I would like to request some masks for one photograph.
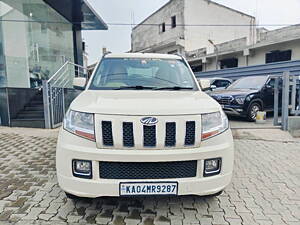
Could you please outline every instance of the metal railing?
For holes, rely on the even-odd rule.
[[[61,125],[65,114],[64,90],[66,88],[73,88],[73,81],[75,77],[87,77],[87,68],[73,63],[68,61],[48,80],[43,80],[43,94],[44,108],[45,124],[45,128],[55,128]]]
[[[295,116],[300,114],[300,86],[299,88],[300,81],[300,77],[296,75],[293,75],[289,72],[284,72],[282,76],[278,76],[275,78],[274,93],[274,126],[281,125],[282,130],[288,131],[288,119],[289,115]],[[279,120],[279,113],[281,107],[281,123]],[[282,88],[280,84],[282,80]],[[281,94],[281,99],[279,98]]]
[[[205,78],[220,77],[234,79],[234,80],[238,79],[242,77],[253,76],[258,76],[273,75],[282,76],[283,72],[288,71],[289,71],[291,75],[299,75],[300,73],[300,60],[294,60],[296,61],[281,62],[265,64],[252,66],[241,67],[226,69],[209,71],[205,72],[196,72],[195,74],[197,78]]]

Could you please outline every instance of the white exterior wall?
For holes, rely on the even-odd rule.
[[[244,26],[230,26],[226,27],[208,26],[187,26],[185,29],[185,51],[192,51],[201,48],[207,48],[207,53],[214,53],[214,47],[207,41],[210,39],[216,44],[218,44],[240,38],[247,37],[249,44],[253,42],[256,35],[254,27]],[[256,23],[254,18],[235,11],[208,1],[206,0],[185,0],[185,7],[184,19],[186,24],[209,24],[220,25],[224,24],[233,25],[250,25]]]
[[[177,41],[184,35],[184,29],[182,26],[178,26],[175,28],[171,28],[170,26],[166,26],[166,32],[160,34],[159,26],[147,26],[139,25],[133,29],[132,34],[132,50],[135,52],[143,50],[155,45],[162,43],[168,43],[172,42]],[[184,24],[184,18],[183,14],[184,0],[173,0],[164,7],[144,21],[142,24],[160,24],[164,22],[168,25],[171,25],[171,16],[176,16],[176,20],[177,24]],[[168,48],[171,52],[173,49]],[[176,48],[174,46],[174,51]]]
[[[226,55],[222,55],[218,57],[220,60],[228,58],[238,58],[238,67],[260,65],[265,64],[266,54],[267,53],[273,51],[279,50],[281,51],[288,50],[292,50],[292,56],[291,60],[300,60],[300,39],[297,40],[283,43],[279,43],[258,48],[249,51],[251,52],[250,56],[248,56],[248,65],[247,62],[247,58],[245,55],[244,57],[242,52],[237,52]],[[206,71],[216,70],[215,57],[208,59],[208,62],[205,67],[206,67]]]
[[[244,57],[242,52],[238,52],[240,53],[236,53],[220,56],[219,57],[219,61],[225,59],[233,58],[237,58],[238,60],[238,67],[247,66],[247,60],[245,56]],[[216,59],[217,58],[213,57],[206,60],[208,60],[208,63],[206,63],[205,70],[206,71],[216,70]]]
[[[254,50],[253,54],[250,56],[249,57],[249,66],[254,65],[266,64],[265,63],[265,56],[267,52],[278,50],[282,51],[287,50],[292,50],[292,59],[290,60],[300,60],[300,40],[295,40],[297,41],[285,42],[287,43],[276,44],[260,48]]]
[[[167,4],[149,17],[139,25],[132,30],[132,51],[135,52],[142,51],[166,53],[180,48],[178,44],[182,45],[183,52],[192,51],[201,48],[207,48],[207,53],[214,53],[214,48],[208,41],[209,39],[213,40],[215,44],[217,44],[237,39],[246,37],[248,41],[248,44],[253,44],[256,39],[256,28],[247,25],[255,25],[255,18],[236,11],[221,5],[205,0],[171,0]],[[141,24],[162,24],[163,22],[170,25],[172,16],[176,16],[176,20],[177,24],[185,24],[189,25],[198,24],[226,24],[230,25],[235,24],[247,26],[212,27],[206,26],[178,26],[173,29],[169,26],[166,26],[166,32],[160,33],[159,30],[159,26],[144,26]]]

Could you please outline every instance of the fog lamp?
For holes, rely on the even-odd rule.
[[[83,160],[73,160],[72,165],[73,163],[73,175],[76,177],[91,179],[92,177],[92,163],[91,161]]]
[[[221,171],[221,164],[222,160],[221,158],[218,158],[214,159],[206,159],[204,162],[204,177],[216,175],[220,173]]]

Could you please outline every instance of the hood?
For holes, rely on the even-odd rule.
[[[205,93],[200,91],[161,91],[127,90],[88,90],[81,93],[72,103],[70,107],[72,110],[99,114],[122,115],[174,115],[195,114],[215,112],[221,109],[219,104]]]
[[[216,90],[210,93],[209,92],[210,96],[245,96],[251,94],[256,93],[260,90],[254,89],[225,89],[223,90]]]

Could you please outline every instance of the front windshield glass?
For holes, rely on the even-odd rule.
[[[226,89],[261,89],[264,85],[267,79],[267,78],[263,76],[261,77],[250,77],[242,78],[236,81],[231,85]]]
[[[105,58],[101,63],[92,79],[89,89],[96,90],[116,90],[125,89],[131,87],[139,87],[139,89],[163,89],[174,88],[186,90],[197,90],[197,87],[193,78],[193,75],[183,61],[174,59],[158,59],[124,58]]]

